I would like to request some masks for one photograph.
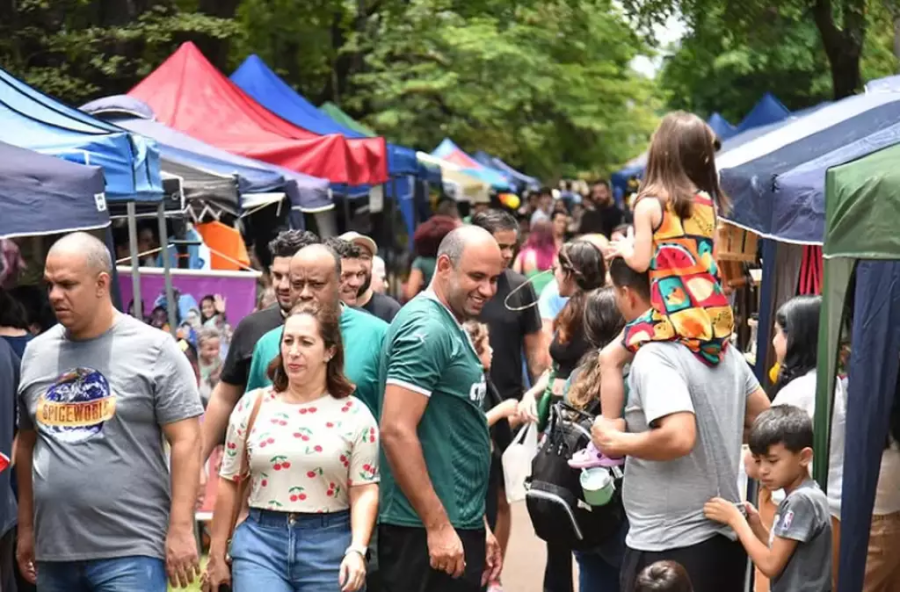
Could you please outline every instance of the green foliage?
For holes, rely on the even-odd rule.
[[[639,152],[655,122],[656,99],[652,83],[632,72],[627,64],[644,48],[617,10],[607,0],[557,1],[519,5],[501,17],[489,14],[468,17],[455,10],[452,2],[437,0],[412,0],[404,11],[380,17],[375,34],[366,39],[357,36],[353,41],[365,57],[366,71],[354,77],[360,89],[346,107],[371,114],[365,121],[401,143],[429,149],[447,135],[466,149],[484,149],[541,176],[553,176],[612,167]]]
[[[0,55],[3,67],[45,93],[58,97],[72,104],[78,104],[102,94],[124,93],[166,58],[183,41],[200,37],[226,38],[238,32],[234,22],[193,12],[184,12],[173,6],[158,4],[139,14],[102,14],[96,4],[87,0],[45,1],[27,0],[20,3],[13,19],[0,19]],[[121,19],[123,24],[104,24]]]
[[[764,92],[771,91],[791,110],[798,110],[833,98],[833,79],[818,28],[800,3],[790,2],[769,9],[765,19],[755,21],[754,28],[729,10],[729,3],[715,7],[701,14],[695,13],[691,21],[691,30],[673,54],[666,59],[659,84],[669,96],[669,107],[687,109],[705,115],[718,110],[735,123],[744,116]],[[861,82],[896,72],[897,60],[892,54],[893,30],[889,15],[878,0],[866,16],[866,35],[861,54]],[[749,3],[745,8],[752,14],[756,5]]]

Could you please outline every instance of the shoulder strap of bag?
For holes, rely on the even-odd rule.
[[[237,495],[232,513],[231,521],[230,532],[233,533],[240,515],[249,485],[250,480],[248,443],[250,434],[253,428],[261,407],[262,402],[265,396],[265,392],[260,392],[255,398],[252,410],[247,425],[244,436],[243,451],[240,465]]]

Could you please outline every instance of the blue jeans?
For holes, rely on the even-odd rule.
[[[575,551],[574,554],[579,566],[579,592],[619,592],[620,571],[625,550],[625,537],[628,531],[628,524],[626,520],[617,534],[600,546],[589,551]]]
[[[157,558],[142,556],[128,556],[116,558],[93,560],[64,562],[42,561],[37,563],[37,588],[42,592],[134,592],[139,590],[149,592],[167,592],[167,578],[164,560]]]
[[[249,517],[235,531],[231,547],[233,588],[237,592],[340,592],[339,573],[345,551],[351,543],[350,511],[321,514],[291,514],[251,508]]]

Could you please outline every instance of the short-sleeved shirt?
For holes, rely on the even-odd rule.
[[[808,479],[793,491],[779,504],[770,534],[769,547],[776,537],[797,541],[798,543],[791,557],[779,576],[772,579],[771,592],[830,592],[832,588],[832,543],[831,520],[827,497],[812,479]]]
[[[287,512],[313,513],[342,511],[350,508],[349,487],[379,482],[378,435],[376,422],[370,411],[356,397],[337,399],[327,394],[316,400],[301,404],[285,402],[268,388],[253,391],[242,398],[230,418],[220,476],[237,481],[240,476],[247,424],[257,397],[264,396],[248,440],[251,481],[249,503],[251,507]]]
[[[258,342],[266,333],[283,325],[284,321],[284,316],[278,304],[266,309],[255,312],[240,321],[232,336],[220,378],[224,382],[233,386],[246,387],[248,383],[251,362],[255,348]]]
[[[378,371],[380,351],[388,325],[383,321],[366,312],[342,305],[341,315],[339,320],[344,352],[344,374],[356,387],[354,395],[365,403],[376,416],[380,388],[378,378]],[[268,366],[279,354],[283,328],[279,327],[265,334],[258,342],[253,354],[247,385],[247,390],[270,386],[271,382],[267,375]]]
[[[429,398],[417,430],[430,480],[454,527],[458,529],[479,529],[483,526],[491,453],[488,427],[482,405],[487,389],[483,368],[463,327],[431,291],[426,291],[405,305],[389,328],[381,359],[380,376],[384,385],[396,385]],[[382,455],[380,497],[380,523],[422,528],[422,521],[398,485],[386,460]]]
[[[375,291],[368,302],[360,308],[364,310],[389,324],[399,311],[401,307],[397,301],[390,297]]]
[[[559,287],[557,281],[553,279],[541,292],[539,296],[538,307],[539,313],[541,318],[547,320],[554,320],[566,305],[568,298],[559,295]]]
[[[171,336],[127,315],[118,315],[111,329],[91,340],[71,341],[60,324],[30,342],[23,357],[20,390],[20,429],[37,431],[33,462],[36,553],[38,561],[77,561],[136,555],[163,558],[170,508],[170,479],[161,426],[201,415],[203,411],[192,367]]]
[[[522,286],[527,281],[522,275],[508,269],[499,276],[496,295],[485,304],[479,320],[488,325],[490,344],[494,353],[491,368],[491,379],[503,399],[515,398],[520,400],[525,389],[522,362],[523,346],[525,337],[541,331],[541,320],[535,305],[537,298],[530,284]]]
[[[677,343],[648,343],[636,353],[629,374],[629,392],[625,412],[628,433],[647,432],[654,423],[667,416],[682,412],[692,413],[696,419],[696,444],[687,456],[664,462],[652,461],[631,457],[626,459],[623,499],[630,526],[625,543],[634,550],[657,552],[698,544],[720,534],[736,539],[733,530],[704,518],[703,507],[708,500],[718,496],[732,502],[740,501],[737,484],[747,400],[760,386],[737,348],[728,348],[720,364],[714,367],[701,361],[687,348]]]

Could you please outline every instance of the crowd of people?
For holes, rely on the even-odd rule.
[[[0,291],[0,402],[19,417],[0,428],[0,446],[11,447],[16,428],[15,474],[0,472],[0,590],[81,591],[163,591],[201,578],[205,590],[312,592],[500,592],[504,558],[513,530],[502,457],[524,429],[542,433],[538,455],[562,461],[532,478],[551,484],[526,502],[538,535],[547,541],[545,592],[573,592],[573,558],[581,592],[684,591],[743,591],[749,558],[773,592],[828,592],[834,587],[843,459],[844,386],[836,394],[827,497],[810,477],[819,298],[794,299],[778,311],[774,347],[780,364],[771,403],[732,338],[734,318],[718,279],[714,250],[716,211],[729,207],[715,174],[715,136],[702,120],[683,112],[666,116],[651,142],[646,180],[628,212],[613,201],[607,183],[594,184],[573,234],[573,204],[543,191],[517,216],[502,209],[481,208],[465,223],[450,209],[422,224],[414,237],[415,257],[402,304],[379,290],[376,241],[356,232],[324,240],[309,231],[284,231],[270,243],[273,302],[240,320],[223,348],[224,300],[201,301],[196,335],[172,336],[113,307],[111,291],[113,261],[104,243],[83,232],[65,235],[52,246],[43,271],[57,324],[34,335],[19,303]],[[885,452],[871,539],[866,592],[898,590],[900,566],[887,552],[900,539],[900,421],[895,421]],[[207,478],[217,480],[206,566],[194,534],[196,500]],[[616,494],[601,503],[567,485],[569,478],[603,474]],[[762,483],[759,509],[741,499],[739,468]],[[572,440],[558,439],[561,426],[584,420]],[[219,448],[221,463],[206,463]]]

